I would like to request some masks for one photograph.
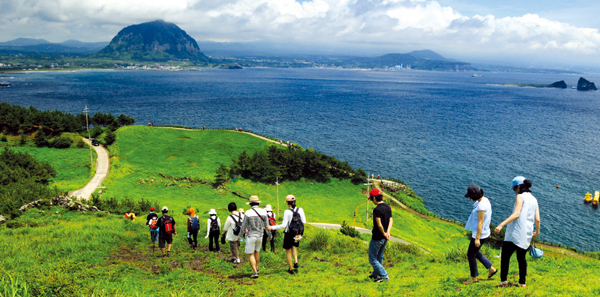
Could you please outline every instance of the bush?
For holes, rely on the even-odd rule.
[[[326,230],[318,229],[318,231],[314,234],[312,234],[308,243],[308,248],[309,250],[318,251],[327,250],[329,246],[330,236]]]
[[[27,136],[25,134],[21,134],[20,140],[19,143],[20,146],[25,146],[27,143]]]
[[[467,260],[467,254],[464,250],[461,245],[457,245],[453,247],[449,249],[448,249],[447,253],[444,254],[444,259],[448,261],[455,262],[462,262]]]
[[[42,129],[39,129],[34,137],[33,141],[36,147],[40,148],[43,147],[47,147],[49,144],[48,140],[46,138]]]
[[[113,132],[109,130],[106,134],[105,139],[105,143],[108,147],[108,145],[112,145],[116,140],[116,134]]]
[[[358,231],[353,227],[346,224],[344,220],[341,226],[340,231],[340,232],[345,235],[349,236],[353,238],[358,237],[360,237],[360,232]]]
[[[56,148],[61,149],[70,148],[70,147],[73,142],[74,141],[69,138],[65,137],[61,137],[53,139],[49,142],[48,146],[52,148]]]
[[[0,138],[0,141],[3,142],[8,142],[8,140],[6,136],[4,135],[3,134]]]

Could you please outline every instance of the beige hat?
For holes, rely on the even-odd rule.
[[[290,194],[291,195],[287,195],[286,198],[286,202],[293,201],[295,201],[296,200],[294,195]]]
[[[216,209],[210,209],[209,214],[210,215],[216,215],[217,214],[215,210]]]
[[[255,203],[259,203],[261,202],[258,197],[259,196],[253,195],[252,195],[249,200],[250,201],[245,204]]]
[[[271,205],[266,205],[265,209],[264,207],[265,211],[271,211],[272,213],[272,209]]]
[[[238,212],[243,213],[244,213],[244,209],[243,208],[239,208]]]

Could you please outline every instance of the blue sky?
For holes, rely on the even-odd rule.
[[[198,40],[239,42],[254,41],[289,44],[308,51],[315,50],[361,55],[369,54],[373,55],[424,49],[431,49],[445,56],[471,62],[503,62],[528,66],[545,65],[549,66],[592,65],[600,67],[600,31],[599,3],[578,0],[566,2],[550,1],[429,0],[189,0],[0,0],[0,42],[20,37],[43,38],[53,42],[75,39],[86,41],[109,41],[124,26],[160,19],[177,24],[189,34]]]

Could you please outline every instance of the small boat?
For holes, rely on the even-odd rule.
[[[10,87],[11,85],[10,83],[5,81],[1,81],[0,83],[0,87]]]
[[[472,77],[483,77],[483,75],[479,74],[473,74]]]
[[[584,202],[587,203],[593,202],[592,201],[592,194],[590,193],[586,193],[584,198]]]
[[[600,198],[600,191],[595,191],[595,193],[594,197],[592,201],[592,205],[597,206],[598,206],[598,205]]]

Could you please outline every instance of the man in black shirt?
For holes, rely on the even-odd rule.
[[[166,206],[162,208],[162,217],[158,219],[159,231],[159,248],[161,249],[163,257],[170,255],[170,252],[173,240],[173,235],[176,235],[175,221],[172,217],[168,216],[168,209]],[[167,251],[165,254],[165,242],[167,245]]]
[[[388,275],[383,266],[383,260],[384,252],[387,242],[390,238],[390,233],[393,223],[391,207],[383,202],[383,197],[379,189],[375,188],[369,192],[369,198],[376,206],[373,210],[373,222],[372,239],[370,243],[368,252],[370,264],[373,266],[374,272],[368,277],[373,278],[375,282],[382,282],[389,279]]]

